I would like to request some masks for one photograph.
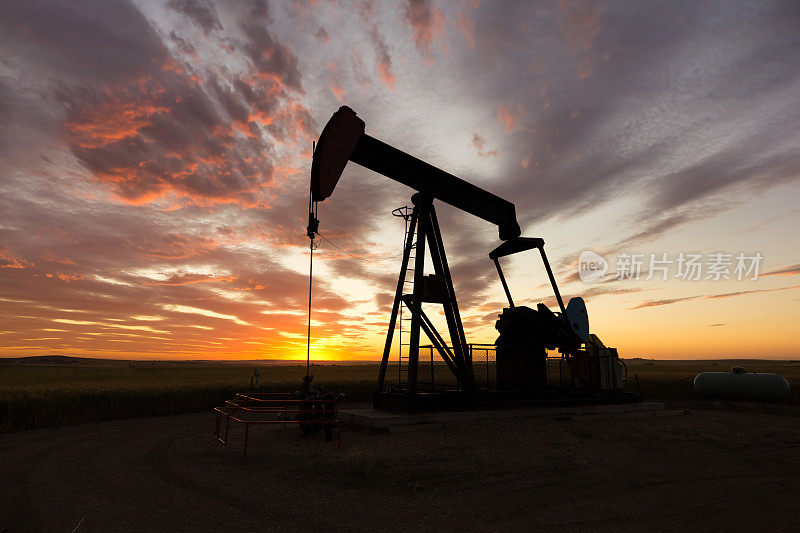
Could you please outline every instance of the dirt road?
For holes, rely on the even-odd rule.
[[[380,436],[345,430],[341,452],[319,435],[301,439],[295,427],[254,428],[248,457],[241,457],[241,433],[232,434],[231,446],[223,447],[212,437],[213,415],[203,414],[112,422],[0,435],[0,531],[74,531],[104,531],[397,530],[502,530],[519,529],[640,530],[692,529],[711,530],[795,530],[800,522],[800,417],[693,410],[689,415],[633,419],[510,420],[411,427]]]

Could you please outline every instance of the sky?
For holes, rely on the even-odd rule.
[[[800,358],[795,337],[800,298],[800,5],[793,1],[512,2],[468,0],[261,2],[199,0],[50,2],[13,0],[2,5],[0,41],[0,356],[59,355],[148,359],[293,359],[306,357],[309,244],[305,232],[312,144],[334,111],[346,104],[358,113],[370,135],[513,202],[524,237],[542,237],[563,295],[585,299],[592,331],[626,358]],[[388,322],[404,236],[404,223],[390,211],[409,203],[412,190],[350,162],[333,195],[319,206],[320,237],[314,255],[311,359],[379,359]],[[439,219],[469,342],[493,343],[495,317],[508,305],[488,253],[501,242],[492,224],[437,201]],[[538,254],[528,252],[502,262],[516,304],[557,308]],[[579,256],[591,250],[606,262],[607,272],[585,282]]]

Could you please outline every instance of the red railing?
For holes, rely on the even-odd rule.
[[[297,424],[301,426],[306,425],[325,424],[329,425],[336,424],[338,431],[338,448],[341,449],[341,421],[335,399],[309,399],[303,400],[295,399],[293,395],[286,393],[237,393],[233,400],[227,400],[224,406],[214,408],[217,414],[216,419],[215,435],[222,444],[227,445],[231,420],[243,424],[245,428],[243,456],[247,454],[250,425],[273,424]],[[221,435],[221,424],[223,416],[226,420],[224,439]],[[252,417],[236,416],[240,412]],[[323,418],[312,418],[321,414]],[[326,408],[320,409],[320,404]]]

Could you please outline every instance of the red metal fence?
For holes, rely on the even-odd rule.
[[[231,420],[244,425],[245,430],[243,455],[247,454],[250,425],[275,424],[298,424],[305,434],[314,425],[325,424],[326,433],[335,424],[338,430],[338,448],[341,449],[341,421],[335,399],[313,399],[299,400],[289,393],[262,393],[237,393],[233,400],[226,401],[224,406],[214,408],[217,414],[216,418],[215,435],[222,444],[227,445]],[[224,439],[221,435],[222,418],[226,419]]]

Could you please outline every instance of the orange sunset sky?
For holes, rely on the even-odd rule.
[[[312,142],[339,105],[350,105],[365,122],[367,133],[515,203],[524,236],[543,237],[562,294],[586,299],[592,330],[623,357],[800,359],[795,335],[800,299],[800,10],[796,2],[509,2],[470,0],[258,2],[212,0],[44,2],[26,0],[3,3],[0,28],[0,356],[59,355],[137,359],[288,359],[305,357],[309,243],[305,233]],[[403,224],[390,210],[410,203],[411,189],[350,163],[332,197],[320,205],[321,235],[315,255],[312,359],[376,359],[380,356],[402,250]],[[469,342],[493,343],[495,318],[507,303],[488,252],[499,244],[496,227],[446,205],[436,205]],[[544,302],[556,310],[538,255],[530,252],[503,263],[516,304]],[[579,279],[578,256],[590,249],[609,262],[606,275],[590,284]],[[684,279],[679,257],[699,256],[699,279]],[[738,256],[761,257],[757,272],[736,270]],[[641,275],[625,276],[625,257],[641,257]]]

